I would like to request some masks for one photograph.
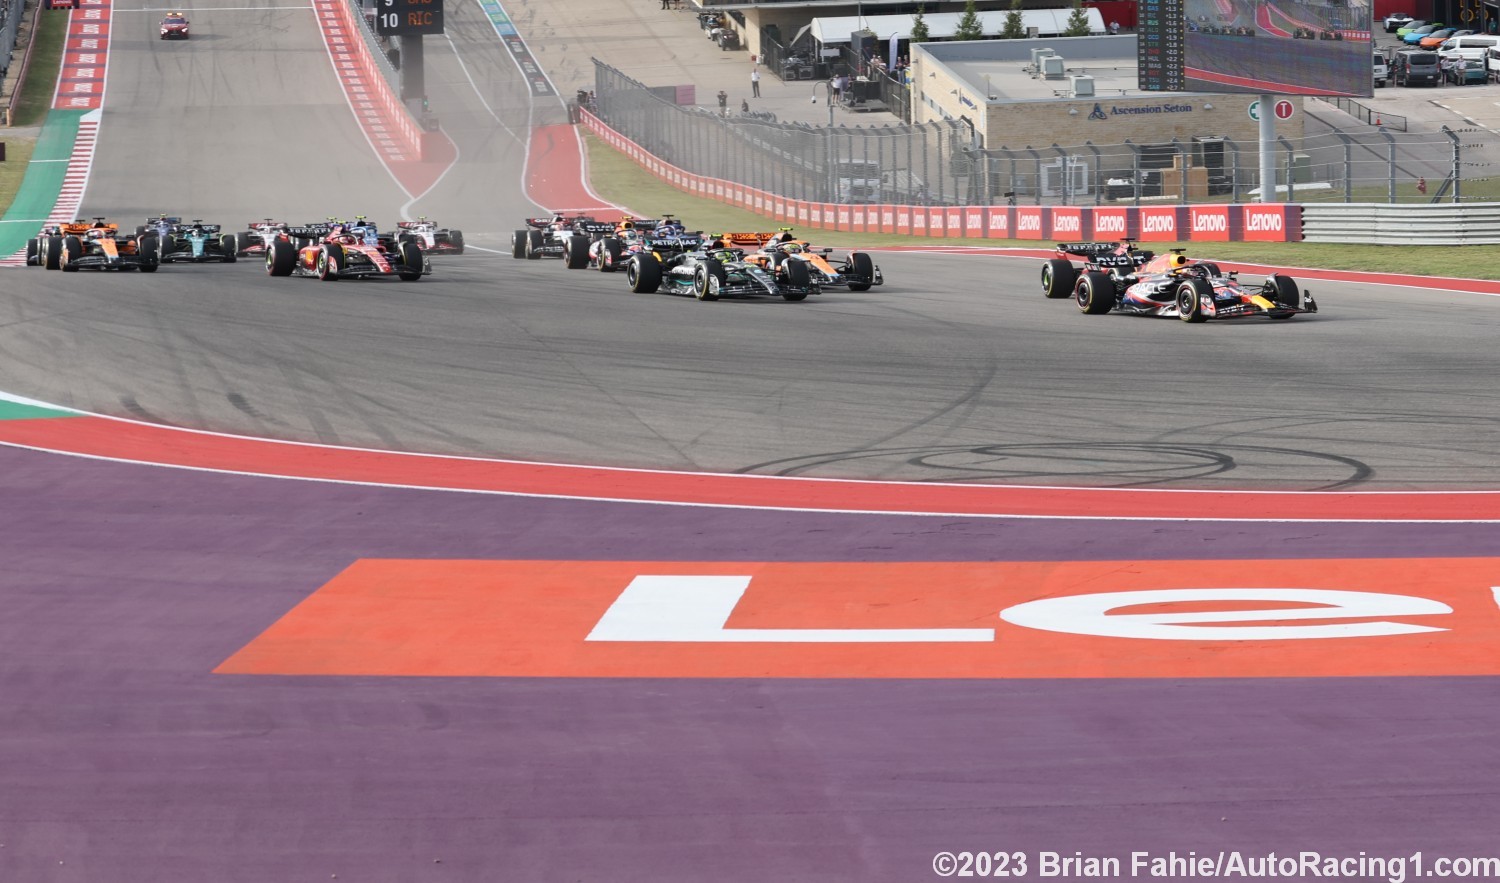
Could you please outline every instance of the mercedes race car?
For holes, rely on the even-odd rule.
[[[160,240],[160,260],[164,263],[184,262],[199,263],[209,262],[220,263],[234,263],[237,259],[234,235],[221,233],[221,226],[216,224],[205,224],[200,220],[195,220],[188,224],[173,225]]]
[[[190,39],[189,23],[186,17],[180,12],[173,11],[168,13],[160,23],[160,39],[164,40],[171,39]]]
[[[767,295],[779,296],[788,301],[803,301],[810,294],[818,294],[818,286],[806,264],[801,262],[789,263],[784,274],[778,276],[757,263],[747,260],[744,250],[735,248],[718,247],[685,251],[661,261],[654,252],[642,250],[629,259],[626,265],[626,277],[632,291],[691,294],[700,300],[717,300],[722,297]]]
[[[75,272],[82,269],[155,271],[159,265],[159,237],[152,232],[131,236],[119,236],[118,224],[106,223],[104,218],[96,218],[94,222],[77,221],[52,227],[53,233],[44,234],[45,243],[37,242],[37,262],[48,269],[60,269],[66,272]],[[32,246],[28,244],[28,264],[32,263]]]
[[[1273,273],[1257,285],[1241,282],[1235,272],[1224,273],[1215,262],[1190,260],[1181,249],[1172,249],[1169,254],[1155,255],[1135,250],[1131,242],[1062,244],[1059,253],[1089,258],[1082,272],[1062,257],[1049,260],[1042,273],[1044,295],[1059,298],[1055,292],[1066,285],[1081,311],[1089,315],[1115,311],[1139,315],[1174,317],[1189,323],[1258,316],[1279,320],[1319,310],[1310,293],[1300,290],[1293,277]]]
[[[796,239],[789,228],[782,228],[776,233],[728,233],[719,235],[726,245],[759,248],[758,252],[747,258],[778,274],[787,260],[805,262],[820,289],[843,287],[855,292],[867,291],[872,287],[884,284],[883,274],[867,252],[852,251],[841,257],[835,257],[833,248],[814,248],[805,240]]]
[[[270,242],[265,252],[267,273],[272,276],[313,276],[327,282],[340,279],[396,277],[404,281],[417,281],[430,269],[419,245],[413,241],[394,242],[389,236],[382,238],[372,226],[337,223],[328,226],[320,241],[308,242],[300,233],[316,233],[324,229],[318,225],[289,229],[287,238],[276,238]]]
[[[423,216],[416,220],[398,222],[396,238],[398,242],[408,240],[416,242],[422,249],[425,254],[463,254],[465,246],[463,233],[459,230],[441,228]]]

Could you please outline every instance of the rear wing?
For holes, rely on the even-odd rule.
[[[685,252],[698,250],[704,246],[705,238],[701,232],[694,232],[648,239],[650,246],[657,249]]]
[[[161,217],[159,216],[146,219],[144,226],[153,227],[164,224],[171,225],[177,225],[182,223],[181,217]]]
[[[216,234],[221,232],[222,227],[218,224],[211,224],[196,223],[192,224],[182,224],[176,225],[172,228],[172,232],[177,233],[186,233],[191,231],[195,228],[200,230],[206,234]]]
[[[1114,252],[1123,248],[1128,251],[1135,247],[1129,239],[1124,241],[1068,243],[1059,243],[1055,246],[1058,252],[1080,257],[1090,258]]]
[[[254,221],[247,224],[247,229],[252,230],[256,230],[277,229],[286,226],[284,222],[265,219],[258,221]]]
[[[656,229],[661,223],[660,219],[650,218],[625,217],[616,225],[620,229],[631,229],[648,232]]]
[[[761,247],[780,235],[779,233],[753,232],[728,232],[718,234],[717,238],[732,246],[749,247]]]
[[[328,224],[311,224],[307,225],[288,226],[285,231],[288,235],[303,238],[320,238],[326,236],[331,232],[332,226]]]
[[[592,219],[588,219],[576,223],[574,227],[575,231],[592,234],[607,234],[612,233],[616,230],[616,225],[611,223],[597,221]]]

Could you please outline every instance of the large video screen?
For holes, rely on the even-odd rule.
[[[1366,0],[1142,0],[1139,33],[1139,88],[1145,91],[1177,91],[1319,95],[1367,97],[1373,94],[1371,9]]]

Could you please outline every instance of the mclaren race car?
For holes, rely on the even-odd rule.
[[[425,254],[449,254],[458,255],[464,253],[465,243],[463,234],[460,230],[440,228],[425,217],[420,217],[416,220],[398,222],[396,237],[397,241],[415,241]]]
[[[807,264],[820,289],[843,287],[855,292],[868,291],[872,286],[884,285],[883,275],[869,254],[855,250],[837,258],[832,248],[814,248],[807,241],[796,239],[789,228],[782,228],[776,233],[729,233],[720,235],[726,245],[759,248],[747,258],[780,275],[781,269],[788,260],[800,261]]]
[[[801,301],[820,291],[806,263],[798,262],[788,266],[780,278],[757,263],[747,260],[745,252],[738,248],[716,247],[682,252],[662,260],[654,253],[643,249],[626,262],[626,277],[632,291],[691,294],[700,300],[717,300],[722,297],[771,295],[779,296],[788,301]]]
[[[118,224],[106,223],[105,218],[96,218],[94,222],[77,221],[54,228],[57,232],[46,237],[45,254],[39,255],[41,264],[47,268],[73,272],[83,269],[112,270],[137,270],[153,273],[159,266],[159,237],[153,232],[130,236],[119,236]]]
[[[175,225],[160,239],[160,260],[164,263],[184,262],[197,263],[234,263],[238,259],[233,234],[222,234],[220,225],[203,223],[200,219],[190,223]]]
[[[420,246],[410,241],[397,243],[376,233],[373,226],[337,224],[329,225],[320,241],[299,245],[307,240],[301,236],[302,232],[316,233],[323,228],[316,225],[290,229],[288,238],[273,239],[266,250],[266,272],[272,276],[313,276],[327,282],[340,279],[396,277],[404,281],[416,281],[430,271]]]
[[[1182,249],[1172,249],[1168,254],[1153,256],[1138,264],[1133,263],[1143,252],[1101,250],[1094,254],[1117,262],[1105,267],[1094,265],[1078,273],[1066,259],[1053,258],[1043,272],[1043,289],[1051,298],[1050,288],[1069,275],[1077,276],[1071,283],[1071,292],[1080,310],[1088,315],[1115,311],[1139,315],[1174,317],[1189,323],[1260,316],[1278,320],[1319,310],[1310,293],[1300,290],[1293,277],[1274,273],[1258,284],[1245,284],[1235,272],[1224,273],[1215,262],[1189,260]],[[1089,251],[1061,245],[1060,251],[1072,254]]]

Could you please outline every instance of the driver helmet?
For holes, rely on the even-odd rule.
[[[90,239],[97,239],[104,237],[106,231],[101,227],[97,226],[88,231],[87,236]]]
[[[626,229],[619,232],[619,237],[623,242],[630,243],[636,242],[640,235],[633,229]]]
[[[1188,266],[1189,260],[1184,254],[1172,254],[1169,258],[1168,265],[1171,270],[1179,270]]]
[[[802,253],[803,249],[801,243],[791,242],[786,242],[781,249],[785,254],[797,254]]]

